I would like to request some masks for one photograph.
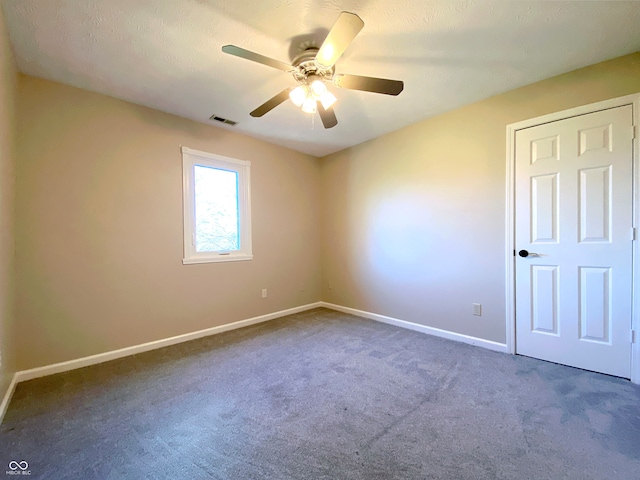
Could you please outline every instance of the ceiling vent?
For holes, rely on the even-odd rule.
[[[219,122],[233,126],[237,125],[238,122],[223,118],[218,116],[214,114],[210,118],[210,120],[214,120]]]

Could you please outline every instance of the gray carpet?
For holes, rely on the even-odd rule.
[[[496,353],[324,309],[319,309],[238,330],[102,364],[19,384],[0,431],[0,478],[11,461],[28,461],[31,478],[56,479],[476,479],[640,479],[640,389],[628,381],[527,358]]]

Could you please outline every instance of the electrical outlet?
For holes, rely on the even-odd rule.
[[[262,298],[267,298],[268,294],[267,296],[267,289],[265,288],[263,289],[262,290]]]
[[[482,308],[481,304],[477,303],[473,303],[472,305],[473,309],[473,315],[477,316],[481,316],[482,314]]]

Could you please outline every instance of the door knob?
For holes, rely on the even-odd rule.
[[[523,257],[533,256],[538,257],[539,255],[539,254],[531,252],[527,252],[529,251],[523,249],[518,252],[519,256]]]

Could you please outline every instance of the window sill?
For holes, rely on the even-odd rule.
[[[253,260],[253,255],[215,255],[217,256],[198,257],[188,258],[184,258],[182,262],[185,265],[189,264],[212,263],[226,262],[243,261]]]

